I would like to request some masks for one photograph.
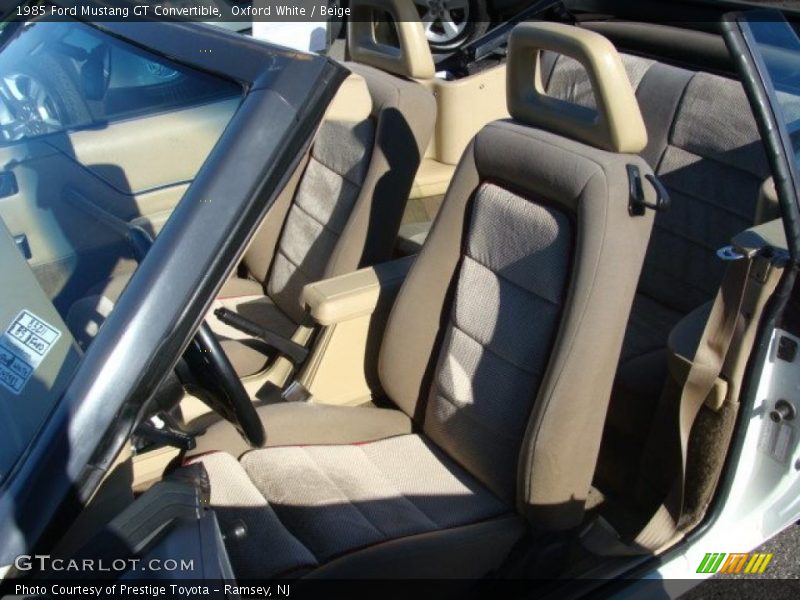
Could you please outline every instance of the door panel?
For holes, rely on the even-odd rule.
[[[168,194],[147,194],[173,185],[185,190],[185,184],[192,180],[237,108],[239,99],[232,99],[197,107],[109,124],[101,129],[91,129],[74,132],[48,140],[62,154],[88,170],[95,176],[118,193],[129,197],[128,201],[120,202],[112,196],[92,198],[98,205],[119,217],[127,220],[173,207],[177,201]]]

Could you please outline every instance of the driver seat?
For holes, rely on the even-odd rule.
[[[187,460],[204,465],[210,484],[210,499],[224,531],[247,531],[246,535],[227,535],[226,544],[238,578],[290,577],[480,577],[497,569],[526,532],[574,532],[583,519],[625,327],[652,226],[652,213],[634,217],[629,211],[629,166],[637,168],[643,179],[652,172],[637,154],[646,144],[645,127],[622,63],[612,44],[598,34],[560,23],[527,23],[516,26],[509,43],[508,106],[512,119],[491,123],[479,132],[465,151],[430,234],[393,307],[380,352],[380,383],[396,409],[332,407],[307,402],[259,407],[270,447],[246,451],[238,460],[231,452],[208,451]],[[543,95],[539,75],[540,51],[553,50],[577,59],[588,69],[599,108],[591,111]],[[321,443],[312,431],[316,418],[335,442]],[[217,424],[204,437],[220,441],[226,424]],[[272,424],[280,431],[281,447],[271,437]],[[654,192],[644,183],[645,200],[654,203]]]

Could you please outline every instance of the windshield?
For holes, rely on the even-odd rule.
[[[772,106],[778,120],[783,124],[788,135],[789,147],[796,171],[800,173],[800,39],[796,30],[786,21],[753,20],[748,23],[757,51],[761,58],[766,72],[762,74],[771,84],[774,91]]]
[[[0,45],[0,226],[1,248],[33,273],[29,282],[8,255],[0,274],[0,439],[0,483],[11,470],[55,405],[78,362],[72,339],[91,332],[69,330],[68,310],[98,283],[135,266],[125,235],[135,226],[155,236],[171,214],[239,107],[244,90],[240,84],[178,63],[78,21],[53,22],[35,21],[5,24]],[[34,311],[30,306],[39,294],[44,299]],[[24,257],[9,247],[12,237]]]

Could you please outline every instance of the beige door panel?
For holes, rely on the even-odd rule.
[[[114,215],[126,220],[173,208],[179,199],[169,195],[144,195],[148,192],[170,186],[185,185],[193,179],[238,107],[239,98],[171,112],[113,123],[101,129],[91,129],[70,133],[49,143],[81,165],[117,192],[130,197],[129,202],[119,203],[117,198],[97,197],[91,199]]]
[[[90,251],[124,245],[124,234],[99,218],[80,207],[71,197],[87,199],[101,198],[110,203],[116,201],[123,206],[134,199],[143,204],[164,205],[177,203],[185,190],[185,184],[142,194],[135,198],[121,194],[60,153],[33,153],[26,161],[13,163],[4,159],[4,152],[0,149],[0,158],[5,166],[5,170],[14,173],[20,192],[0,200],[0,215],[13,235],[24,234],[27,238],[31,253],[30,265],[50,297],[55,297],[72,274],[70,265],[79,257]]]

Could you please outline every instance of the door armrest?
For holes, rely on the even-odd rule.
[[[374,313],[380,304],[386,302],[393,302],[401,285],[414,261],[414,255],[306,285],[303,291],[303,302],[308,312],[315,322],[324,326],[331,325]]]

